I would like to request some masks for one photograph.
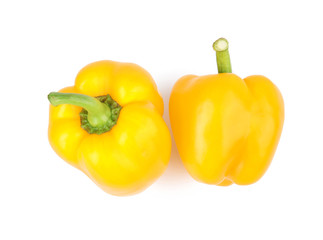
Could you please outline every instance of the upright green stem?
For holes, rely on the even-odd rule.
[[[111,115],[111,111],[108,105],[102,103],[97,99],[93,97],[81,94],[69,93],[51,92],[48,96],[50,103],[55,106],[62,104],[70,104],[78,106],[84,108],[88,113],[87,118],[90,124],[94,127],[100,127],[105,125],[109,120]]]
[[[220,38],[213,43],[213,48],[216,52],[217,65],[218,69],[218,73],[232,73],[230,57],[228,49],[229,45],[228,41],[224,38]]]

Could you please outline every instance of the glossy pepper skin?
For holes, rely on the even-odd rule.
[[[185,167],[193,178],[203,183],[227,186],[233,183],[240,185],[252,184],[261,178],[268,168],[276,150],[283,127],[284,117],[284,105],[282,96],[279,90],[268,78],[258,75],[250,76],[243,79],[234,74],[230,73],[231,69],[230,62],[220,55],[218,59],[218,69],[224,68],[223,73],[203,76],[189,75],[183,77],[177,81],[172,90],[169,105],[170,121],[176,144]]]
[[[109,130],[103,133],[90,133],[82,128],[80,114],[82,107],[69,104],[62,104],[55,97],[61,98],[60,93],[50,93],[49,98],[51,103],[58,106],[50,106],[49,125],[48,134],[50,144],[57,154],[67,162],[82,171],[94,181],[97,185],[110,194],[121,196],[134,194],[144,190],[154,182],[165,170],[169,161],[171,148],[171,141],[168,129],[162,118],[163,110],[163,101],[157,90],[156,85],[149,73],[137,65],[129,63],[121,63],[106,60],[92,63],[83,68],[78,74],[75,81],[75,86],[64,88],[59,92],[64,93],[75,93],[93,97],[109,95],[115,101],[113,106],[121,105],[116,110],[119,114],[116,121]]]

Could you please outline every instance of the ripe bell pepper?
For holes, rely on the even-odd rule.
[[[274,155],[282,130],[284,119],[284,105],[282,96],[278,89],[268,78],[258,75],[250,76],[243,79],[232,73],[227,39],[220,38],[213,44],[216,54],[219,74],[215,74],[203,76],[189,75],[182,77],[175,84],[170,95],[169,109],[171,125],[178,151],[185,167],[193,178],[204,183],[225,186],[235,183],[239,185],[252,184],[261,178],[266,171]]]
[[[50,144],[57,154],[67,162],[82,171],[100,187],[105,191],[114,195],[128,195],[138,193],[152,184],[165,170],[169,161],[171,148],[171,141],[169,131],[162,117],[163,111],[163,101],[157,90],[156,85],[149,73],[139,66],[134,64],[109,61],[98,61],[85,66],[78,74],[75,81],[75,86],[65,88],[58,92],[49,93],[48,97],[51,104],[50,108],[48,136]]]

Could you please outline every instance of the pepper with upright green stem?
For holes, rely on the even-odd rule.
[[[169,103],[170,119],[174,137],[181,158],[188,172],[198,181],[221,186],[227,186],[235,183],[241,185],[251,184],[259,180],[267,169],[274,155],[282,129],[284,120],[284,105],[282,97],[277,87],[266,77],[259,75],[254,75],[243,79],[233,73],[231,65],[228,47],[228,40],[221,38],[213,42],[213,48],[216,52],[218,74],[212,74],[201,76],[191,74],[182,77],[175,84],[172,90]]]

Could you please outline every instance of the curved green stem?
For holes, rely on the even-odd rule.
[[[88,113],[87,117],[90,124],[94,127],[98,127],[103,126],[110,121],[111,111],[108,105],[102,103],[97,99],[93,97],[81,94],[69,93],[51,92],[48,96],[50,103],[55,106],[62,104],[70,104],[78,106],[84,108]]]
[[[228,49],[229,45],[228,41],[224,38],[220,38],[213,43],[213,48],[216,52],[217,65],[218,69],[218,73],[232,73],[232,71],[230,57]]]

